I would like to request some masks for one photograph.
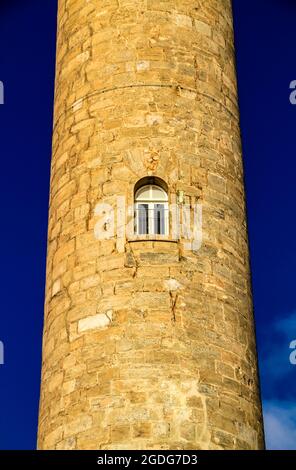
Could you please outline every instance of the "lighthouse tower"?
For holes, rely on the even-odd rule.
[[[259,449],[264,448],[251,291],[235,66],[231,2],[226,0],[59,0],[54,123],[50,194],[47,269],[39,430],[39,449]]]

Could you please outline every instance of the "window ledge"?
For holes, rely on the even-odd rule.
[[[141,242],[145,241],[156,242],[163,242],[178,243],[179,240],[171,237],[167,235],[133,235],[135,236],[128,237],[127,241],[130,242]]]

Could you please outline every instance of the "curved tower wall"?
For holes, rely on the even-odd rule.
[[[59,0],[55,104],[49,221],[43,360],[39,428],[39,449],[257,449],[263,447],[262,419],[257,374],[257,364],[251,293],[240,133],[235,68],[231,2],[227,0]],[[154,177],[166,182],[170,207],[170,236],[138,238],[122,230],[133,216],[125,207],[133,204],[135,186],[140,178]],[[199,230],[194,244],[185,230],[173,233],[173,215],[183,213],[184,206],[197,209]]]

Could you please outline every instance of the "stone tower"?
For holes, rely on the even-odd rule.
[[[231,4],[230,0],[59,0],[55,103],[48,242],[46,294],[39,432],[39,449],[259,449],[264,446],[253,318],[237,93]]]

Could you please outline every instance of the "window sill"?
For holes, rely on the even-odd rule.
[[[128,237],[127,242],[141,242],[145,241],[156,242],[161,242],[178,243],[179,240],[171,237],[167,235],[133,235],[135,236]]]

